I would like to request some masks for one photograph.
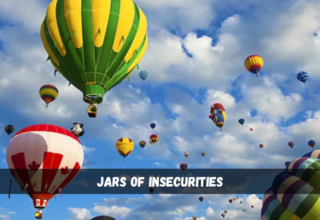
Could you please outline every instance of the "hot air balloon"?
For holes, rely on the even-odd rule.
[[[240,204],[242,204],[242,201],[240,201]]]
[[[232,199],[227,200],[230,202],[228,203],[232,203]]]
[[[222,212],[221,215],[224,219],[225,215],[224,212],[223,214]]]
[[[291,140],[289,143],[288,141],[288,146],[292,148],[293,148],[294,144],[293,140],[292,142]]]
[[[258,146],[262,149],[264,146],[265,145],[261,144]]]
[[[118,152],[122,157],[123,155],[124,161],[126,161],[126,157],[133,151],[134,147],[134,143],[131,139],[127,138],[120,138],[116,143],[116,148]]]
[[[203,151],[201,154],[204,158],[205,154]]]
[[[236,200],[238,200],[238,197],[236,197]]]
[[[242,210],[245,212],[245,209]]]
[[[315,142],[314,140],[310,140],[308,143],[309,146],[313,148],[314,148],[316,143]]]
[[[98,216],[91,219],[92,220],[117,220],[115,218],[108,216]]]
[[[140,140],[139,145],[142,149],[146,146],[146,142],[145,141],[141,141]]]
[[[149,144],[154,145],[157,143],[158,143],[159,139],[158,138],[158,134],[152,134],[150,137]]]
[[[215,103],[211,106],[210,111],[211,115],[209,115],[209,117],[213,122],[216,126],[220,128],[220,132],[222,130],[222,126],[223,127],[226,120],[226,115],[225,110],[222,104],[218,103]]]
[[[308,78],[308,73],[303,71],[299,72],[297,75],[297,79],[305,84],[306,84],[306,82]]]
[[[195,216],[193,216],[193,220],[197,220],[197,217]]]
[[[48,104],[55,100],[58,96],[59,92],[57,88],[53,85],[49,84],[46,84],[41,87],[39,91],[39,94],[42,99],[46,104],[46,107],[48,107]]]
[[[53,0],[48,7],[46,16],[42,24],[40,33],[42,42],[45,49],[54,68],[66,78],[70,84],[74,85],[79,90],[83,93],[83,100],[87,103],[91,104],[95,103],[100,104],[103,100],[104,94],[127,78],[138,64],[143,57],[148,46],[147,27],[147,21],[146,17],[140,8],[131,0],[104,1],[102,0],[91,1],[77,0],[71,1]]]
[[[9,124],[5,126],[5,130],[8,135],[10,135],[13,131],[14,133],[14,126]]]
[[[282,219],[295,219],[299,220],[306,219],[317,219],[320,215],[320,204],[319,189],[320,179],[318,170],[320,166],[320,150],[316,150],[310,152],[299,158],[294,159],[290,164],[288,168],[275,177],[271,186],[266,192],[263,199],[263,204],[261,212],[261,220]]]
[[[156,124],[155,123],[151,123],[150,126],[153,130],[156,126]]]
[[[186,158],[190,155],[189,154],[188,152],[185,152],[184,155]]]
[[[290,161],[286,161],[285,164],[286,168],[287,167],[290,165]]]
[[[12,175],[16,181],[21,187],[30,197],[33,201],[34,207],[38,212],[46,207],[49,200],[56,194],[61,193],[63,188],[68,185],[77,174],[81,168],[84,158],[84,150],[78,138],[68,130],[55,125],[45,124],[40,124],[27,127],[16,133],[11,139],[6,150],[6,160]],[[40,213],[36,213],[35,217],[39,217]]]
[[[149,190],[150,193],[153,193],[154,192],[154,188],[152,187],[150,187]]]
[[[242,126],[245,122],[245,120],[244,119],[239,119],[238,123],[239,122]]]
[[[180,165],[180,169],[184,171],[187,170],[188,166],[188,164],[186,163],[181,163]]]
[[[227,214],[227,210],[224,210],[224,213]]]
[[[139,72],[139,77],[144,81],[148,76],[148,72],[144,70],[143,70]]]
[[[254,208],[254,206],[251,206],[251,208]]]
[[[247,57],[244,63],[246,69],[250,72],[256,74],[257,78],[259,76],[258,74],[261,70],[262,68],[264,63],[263,60],[260,56],[256,55],[252,55],[248,57]]]
[[[234,201],[237,199],[233,198],[233,202]]]
[[[200,195],[199,199],[201,202],[205,199],[201,196]]]
[[[250,131],[253,131],[253,128],[250,128]]]

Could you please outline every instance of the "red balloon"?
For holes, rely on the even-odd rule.
[[[253,131],[253,128],[250,128],[250,131]]]
[[[229,199],[229,203],[232,203],[232,199]]]
[[[62,189],[69,184],[78,173],[81,168],[84,158],[84,153],[82,145],[76,136],[68,130],[58,126],[47,124],[40,124],[27,127],[21,130],[13,136],[8,145],[6,152],[6,157],[7,163],[12,175],[16,181],[29,196],[33,200],[34,208],[39,209],[43,209],[47,206],[47,202],[56,194],[61,192]]]

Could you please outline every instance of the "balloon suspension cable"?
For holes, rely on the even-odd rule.
[[[124,158],[125,163],[126,162],[126,158]]]
[[[12,180],[10,178],[9,191],[8,198],[10,199],[11,192]]]

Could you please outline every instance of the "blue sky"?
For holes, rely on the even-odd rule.
[[[125,81],[105,95],[103,104],[99,105],[98,118],[89,120],[86,112],[87,104],[82,102],[81,93],[73,87],[59,74],[54,78],[54,69],[46,60],[47,56],[40,40],[39,31],[49,1],[37,1],[1,0],[0,6],[0,100],[2,104],[0,110],[0,148],[5,153],[0,153],[0,168],[6,168],[5,150],[9,140],[3,129],[6,124],[13,124],[17,131],[29,125],[40,123],[52,123],[69,129],[74,121],[85,123],[86,134],[80,139],[85,148],[85,160],[83,166],[87,168],[177,168],[181,162],[187,162],[191,168],[284,168],[284,162],[299,157],[312,150],[306,143],[311,139],[318,141],[318,131],[320,127],[319,97],[320,69],[320,36],[320,9],[320,2],[315,0],[300,1],[292,0],[283,1],[269,0],[258,1],[252,0],[237,1],[229,0],[183,0],[179,1],[165,0],[159,1],[137,0],[136,4],[144,11],[148,20],[149,47],[139,67],[149,72],[149,77],[143,82],[138,76],[138,71],[133,72],[129,82]],[[259,219],[261,206],[260,195],[204,195],[204,202],[200,203],[197,195],[148,195],[63,195],[50,201],[44,215],[44,220],[86,220],[101,214],[113,216],[118,220],[190,220],[195,214],[199,220],[219,219],[222,211],[228,209],[227,219],[248,220]],[[25,195],[12,195],[11,199],[7,199],[7,195],[0,195],[0,220],[34,219],[34,210],[30,198]],[[228,118],[221,133],[208,118],[210,105],[218,101],[224,105]],[[260,77],[256,77],[244,68],[243,62],[250,54],[258,54],[263,57],[265,63]],[[39,87],[48,83],[56,85],[60,91],[59,96],[47,109],[38,94]],[[121,137],[129,137],[136,143],[134,150],[125,163],[115,149],[115,141]],[[147,141],[152,132],[159,133],[160,142],[154,146],[148,146],[143,150],[137,145],[140,140]],[[309,80],[305,86],[296,79],[296,73],[303,70],[310,74]],[[236,196],[243,200],[246,211],[238,204],[229,204],[228,199]],[[290,140],[296,142],[293,150],[286,145]],[[246,120],[244,127],[237,124],[240,117]],[[148,125],[154,121],[158,126],[152,131]],[[186,159],[183,154],[186,150],[191,155]],[[260,143],[264,144],[264,150],[259,148]],[[201,152],[207,152],[205,157],[200,156]],[[254,209],[249,208],[254,203]]]

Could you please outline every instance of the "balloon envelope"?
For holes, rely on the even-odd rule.
[[[83,100],[88,103],[94,102],[98,104],[103,101],[104,94],[127,78],[143,57],[148,46],[147,29],[147,21],[146,17],[140,8],[131,0],[115,0],[111,1],[97,0],[93,1],[79,0],[55,0],[50,3],[48,7],[46,16],[42,24],[40,32],[42,42],[45,49],[54,68],[59,72],[73,85],[83,93]]]
[[[148,72],[144,70],[143,70],[139,72],[139,77],[143,80],[145,80],[148,76]]]
[[[247,57],[244,63],[245,67],[248,71],[257,75],[258,77],[258,74],[261,70],[264,64],[263,59],[258,55],[252,55],[248,57]]]
[[[297,79],[302,82],[305,83],[307,81],[308,77],[308,73],[303,71],[299,72],[297,75]]]
[[[320,150],[316,150],[306,154],[303,156],[292,161],[287,169],[276,176],[270,188],[267,190],[263,199],[263,204],[261,212],[262,220],[281,219],[317,219],[320,215],[320,192],[319,188],[320,180],[319,172],[316,171],[320,168]],[[284,193],[287,191],[291,193]]]
[[[84,151],[80,142],[76,136],[68,130],[55,125],[45,124],[40,124],[27,127],[16,133],[11,139],[6,150],[6,160],[12,175],[18,184],[23,188],[33,201],[35,208],[41,209],[46,207],[48,201],[56,194],[60,192],[63,188],[69,184],[79,171],[82,165],[84,158]]]
[[[41,87],[39,91],[39,94],[41,98],[46,104],[47,108],[48,106],[48,104],[55,100],[58,96],[59,92],[57,88],[53,85],[49,84],[46,84]]]
[[[131,151],[132,152],[134,148],[134,143],[131,139],[124,137],[125,138],[120,138],[116,143],[116,148],[119,154],[124,158],[125,158],[130,155]]]
[[[91,219],[92,220],[117,220],[115,218],[108,216],[98,216]]]
[[[10,135],[13,131],[14,133],[14,126],[9,124],[5,126],[5,130],[8,135]]]
[[[242,126],[245,122],[245,120],[243,119],[239,119],[239,122]]]

